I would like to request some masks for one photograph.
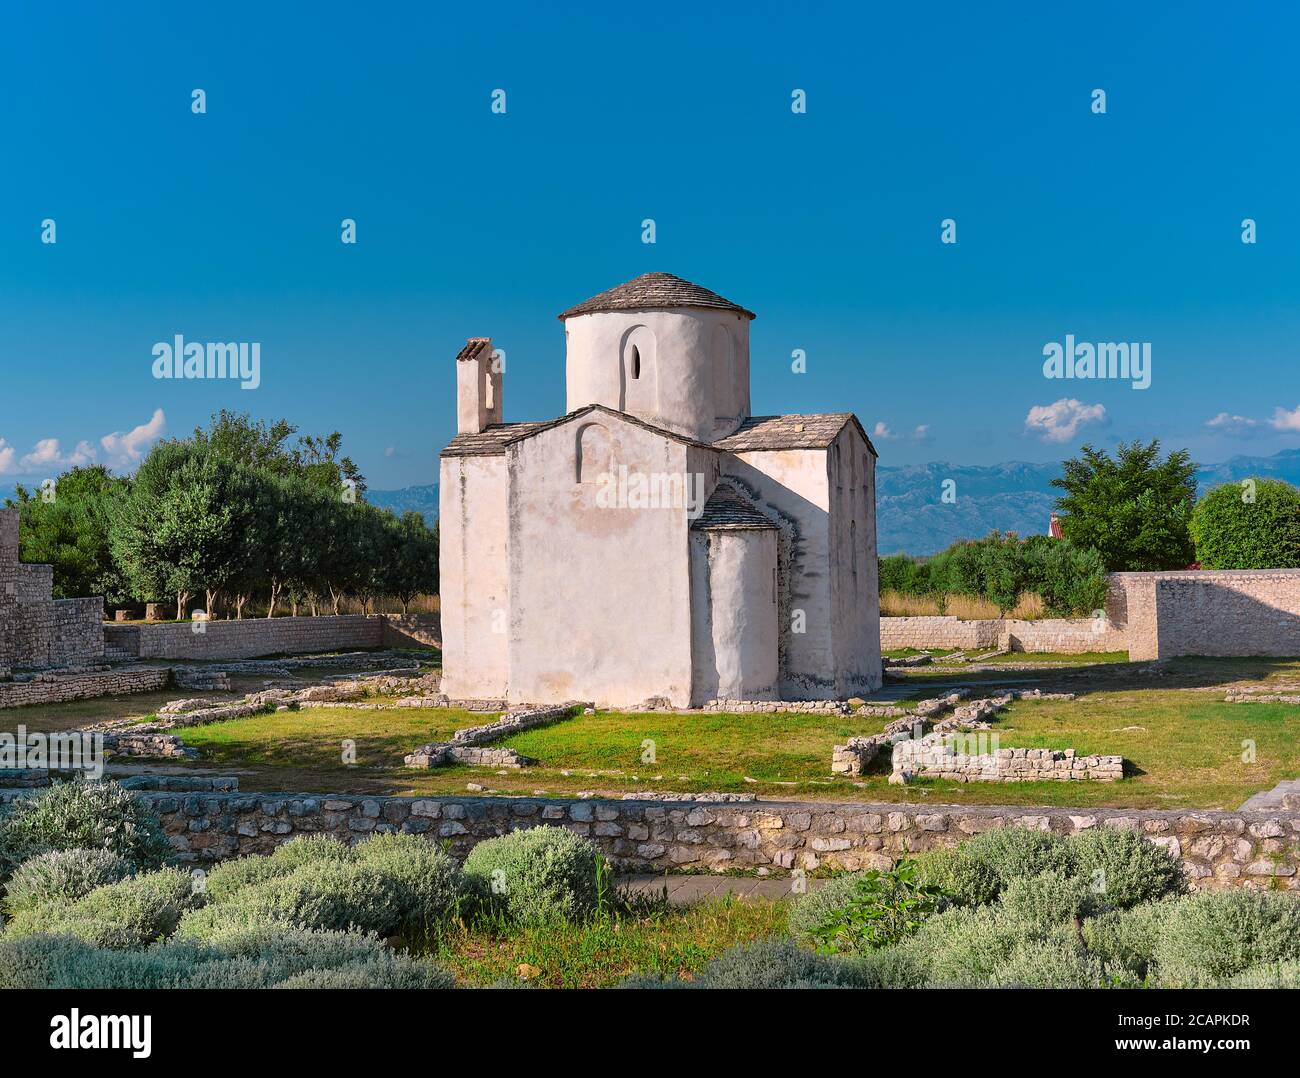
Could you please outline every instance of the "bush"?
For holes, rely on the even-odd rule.
[[[856,892],[858,876],[854,874],[846,874],[832,878],[819,887],[810,890],[792,904],[788,917],[788,928],[791,935],[796,941],[806,946],[815,946],[817,941],[813,932],[844,907]]]
[[[239,889],[228,899],[210,908],[212,912],[186,919],[185,935],[206,938],[213,932],[233,925],[286,924],[309,929],[351,930],[391,934],[402,923],[399,888],[390,877],[362,864],[326,860],[309,862],[286,875],[274,877]]]
[[[562,828],[544,826],[517,831],[479,844],[470,853],[464,865],[464,878],[481,902],[484,912],[500,914],[522,925],[581,920],[599,911],[603,898],[602,890],[609,871],[597,845]]]
[[[1288,961],[1255,966],[1234,977],[1227,983],[1226,987],[1235,988],[1256,989],[1265,988],[1300,989],[1300,962]]]
[[[8,881],[4,904],[11,917],[50,902],[70,902],[83,897],[100,886],[120,881],[132,874],[132,867],[126,859],[107,849],[71,849],[51,851],[31,858],[21,864]]]
[[[105,849],[122,856],[138,870],[160,868],[173,852],[156,816],[119,784],[78,781],[57,784],[31,797],[20,799],[0,822],[0,853],[10,863],[0,866],[0,873],[7,875],[15,865],[38,854],[54,850]]]
[[[1238,483],[1223,484],[1207,492],[1195,505],[1188,525],[1199,561],[1206,569],[1263,569],[1300,567],[1300,490],[1282,480],[1260,478],[1246,481],[1254,484],[1253,500],[1246,501],[1247,488]]]
[[[1175,902],[1157,937],[1154,959],[1159,983],[1165,987],[1210,987],[1224,982],[1260,964],[1300,960],[1300,902],[1291,894],[1242,890],[1198,893]]]
[[[1058,870],[1051,870],[1039,874],[1014,880],[1008,884],[1001,898],[1001,906],[1008,916],[1018,921],[1046,928],[1085,917],[1095,909],[1096,897],[1082,880],[1062,873]]]
[[[971,906],[983,905],[996,900],[1002,885],[1000,875],[989,867],[986,859],[974,859],[966,854],[963,847],[955,848],[938,847],[916,855],[918,879],[943,891],[950,903]]]
[[[990,877],[996,881],[999,895],[1012,881],[1052,870],[1067,872],[1072,868],[1070,850],[1066,840],[1051,833],[1014,828],[997,828],[977,836],[961,846],[957,855],[971,861],[975,867],[968,870],[974,880]]]
[[[913,938],[900,946],[910,949],[909,956],[931,986],[1008,987],[1075,987],[1096,986],[1103,982],[1101,964],[1086,953],[1072,924],[1047,925],[1017,917],[1013,912],[996,905],[977,909],[955,908],[930,919]]]
[[[819,889],[824,892],[834,886],[833,892],[808,906],[806,898],[795,906],[798,913],[792,932],[814,944],[822,953],[859,954],[895,943],[913,932],[937,909],[942,896],[938,888],[918,882],[915,862],[904,859],[885,871],[870,870],[837,879]]]
[[[436,935],[458,915],[462,884],[460,867],[450,856],[420,836],[404,834],[373,835],[354,848],[357,861],[392,879],[397,891],[397,906],[402,916],[400,930],[412,936],[426,938]]]
[[[960,595],[990,601],[1005,615],[1026,591],[1040,595],[1049,613],[1060,615],[1087,615],[1103,606],[1106,592],[1105,565],[1098,551],[1041,535],[1019,540],[1014,534],[994,532],[983,539],[958,542],[923,562],[900,554],[879,559],[879,593],[894,592],[904,596],[932,597],[944,611],[948,595]]]
[[[818,954],[802,949],[787,939],[769,939],[734,947],[715,958],[702,970],[690,987],[740,990],[773,989],[871,987],[870,982],[853,961]]]
[[[246,887],[288,874],[289,870],[286,866],[273,862],[268,855],[250,855],[224,861],[207,870],[204,879],[203,888],[209,899],[215,902],[226,902]]]
[[[13,938],[41,933],[70,935],[107,949],[136,949],[171,934],[185,911],[196,903],[191,877],[180,869],[166,868],[101,887],[74,901],[51,903],[27,910],[15,917],[6,928],[7,935]]]
[[[1147,902],[1127,910],[1115,910],[1085,921],[1081,932],[1087,947],[1102,963],[1108,975],[1123,982],[1145,983],[1152,971],[1161,930],[1174,908],[1175,901]]]
[[[454,978],[440,967],[402,955],[388,953],[367,963],[324,969],[310,969],[294,975],[274,985],[278,989],[446,989],[454,987]]]
[[[228,934],[206,946],[187,940],[169,941],[138,952],[102,950],[67,936],[36,935],[22,939],[0,941],[0,988],[154,988],[378,987],[451,988],[452,977],[435,965],[392,952],[372,936],[282,928]]]
[[[208,872],[205,882],[206,893],[216,902],[225,902],[248,886],[287,876],[306,864],[351,862],[356,860],[354,848],[329,835],[308,835],[297,837],[279,846],[270,855],[250,855],[220,863]]]
[[[1111,908],[1129,908],[1139,904],[1186,892],[1186,880],[1179,863],[1169,852],[1130,830],[1101,829],[1083,832],[1068,839],[1074,874],[1097,890],[1099,904]]]
[[[296,837],[276,848],[269,856],[269,861],[287,874],[306,864],[350,862],[356,860],[355,848],[331,835],[317,834]]]

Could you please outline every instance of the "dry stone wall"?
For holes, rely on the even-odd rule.
[[[100,664],[104,654],[102,598],[52,600],[53,570],[49,565],[20,563],[19,558],[19,512],[15,509],[2,509],[0,513],[0,679],[12,676],[15,670],[36,670],[57,667],[86,667]]]
[[[975,738],[935,734],[916,740],[899,742],[892,749],[893,773],[963,782],[1093,781],[1115,781],[1123,778],[1123,758],[1119,756],[1077,756],[1074,749],[1058,750],[1039,748],[999,748],[989,752],[971,753],[959,751]]]
[[[202,864],[233,856],[267,852],[295,835],[329,833],[352,841],[372,832],[421,833],[463,857],[477,842],[515,830],[544,824],[565,827],[598,843],[620,870],[785,873],[795,870],[884,868],[897,857],[938,846],[953,846],[993,828],[1018,827],[1067,834],[1100,827],[1136,830],[1180,859],[1192,885],[1201,888],[1244,886],[1300,889],[1300,814],[933,806],[843,803],[758,802],[710,804],[657,801],[558,800],[519,798],[430,798],[248,793],[179,795],[145,792],[137,794],[153,806],[183,861]]]
[[[109,645],[142,659],[177,660],[211,660],[256,658],[271,655],[376,648],[384,646],[384,618],[361,615],[311,617],[253,618],[241,620],[105,626],[105,638]]]
[[[111,695],[156,691],[167,687],[172,682],[172,670],[168,667],[144,667],[89,672],[77,674],[46,674],[9,682],[0,682],[0,709],[32,705],[60,703]]]

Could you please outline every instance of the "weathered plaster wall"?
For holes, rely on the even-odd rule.
[[[827,459],[830,505],[829,564],[835,687],[835,695],[843,699],[879,690],[882,683],[880,648],[878,566],[875,523],[875,457],[854,424],[847,424],[829,447]]]
[[[836,614],[831,592],[829,515],[830,495],[826,450],[798,450],[755,451],[723,455],[722,470],[778,527],[780,660],[781,666],[780,697],[787,699],[830,699],[838,697],[834,637]]]
[[[541,704],[588,698],[603,706],[630,706],[653,696],[666,696],[678,707],[689,706],[691,691],[691,605],[687,506],[641,508],[598,504],[604,475],[656,475],[684,482],[694,460],[685,444],[603,412],[561,424],[508,447],[509,660],[508,700]],[[579,483],[578,445],[585,446]]]
[[[712,699],[761,700],[777,698],[779,682],[777,600],[777,531],[773,529],[712,529],[691,531],[692,579],[706,590],[695,612],[695,681],[693,703],[697,707]]]
[[[372,832],[399,831],[424,834],[462,856],[478,842],[514,830],[541,825],[563,826],[598,843],[619,869],[713,872],[737,869],[780,874],[793,870],[885,868],[896,858],[938,846],[953,846],[987,830],[1016,826],[1068,835],[1093,828],[1133,829],[1178,857],[1193,887],[1210,889],[1235,886],[1300,888],[1300,817],[1285,814],[1049,808],[914,806],[892,804],[768,802],[732,804],[508,798],[409,798],[324,794],[202,793],[190,795],[140,792],[162,817],[166,831],[184,861],[207,863],[236,855],[265,852],[299,834],[331,833],[352,841]]]
[[[730,433],[750,414],[749,375],[749,318],[729,310],[682,309],[602,312],[572,316],[565,321],[567,412],[595,403],[629,413],[663,428],[703,441]],[[641,375],[634,378],[629,350],[634,345],[638,351]]]
[[[508,552],[506,456],[443,457],[440,466],[440,597],[443,641],[444,691],[453,698],[506,698],[509,669],[507,632],[510,610],[507,567]]]

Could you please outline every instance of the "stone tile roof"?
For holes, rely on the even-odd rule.
[[[675,308],[700,308],[732,311],[753,319],[755,314],[709,290],[671,274],[653,271],[612,288],[566,310],[557,316],[561,320],[577,315],[595,312]]]
[[[874,456],[875,450],[857,418],[851,413],[833,413],[829,414],[758,416],[747,418],[734,433],[713,443],[714,448],[735,452],[766,450],[827,448],[848,422],[856,425]]]
[[[551,425],[546,422],[521,422],[490,425],[480,432],[459,432],[442,452],[441,456],[491,456],[504,454],[506,445],[509,441],[527,434],[534,430]]]
[[[476,359],[483,351],[491,346],[491,338],[469,338],[457,357],[457,361],[467,361]]]
[[[548,421],[494,424],[477,433],[458,433],[442,452],[440,456],[488,456],[504,454],[508,445],[592,412],[603,412],[677,442],[701,448],[713,448],[707,444],[647,422],[635,416],[597,404],[592,404]]]
[[[749,530],[763,528],[775,528],[776,524],[742,499],[732,487],[725,483],[719,483],[705,505],[701,514],[690,526],[696,529]]]

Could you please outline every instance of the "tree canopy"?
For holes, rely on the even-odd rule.
[[[377,596],[393,596],[406,607],[415,595],[438,589],[438,536],[417,513],[399,517],[361,501],[366,482],[353,462],[342,454],[341,435],[303,436],[290,446],[297,429],[283,419],[270,424],[224,410],[189,439],[157,441],[131,478],[114,477],[103,467],[72,469],[57,480],[49,499],[19,487],[16,500],[22,514],[22,558],[54,565],[56,596],[104,594],[110,602],[176,600],[177,618],[185,616],[187,602],[198,599],[210,617],[220,596],[240,617],[249,599],[260,599],[270,617],[286,602],[295,610],[304,601],[314,610],[325,602],[337,613],[348,594],[369,606]]]
[[[1063,536],[1077,546],[1094,548],[1101,555],[1107,571],[1143,571],[1185,569],[1196,554],[1188,527],[1196,494],[1195,465],[1185,450],[1172,451],[1162,459],[1158,441],[1121,443],[1113,459],[1103,450],[1084,444],[1079,457],[1063,462],[1063,476],[1051,482],[1065,492],[1055,503],[1065,516],[1062,522]]]
[[[1192,514],[1190,528],[1198,561],[1206,569],[1263,569],[1300,567],[1300,490],[1281,480],[1258,478],[1224,484],[1209,491],[1197,504]]]

